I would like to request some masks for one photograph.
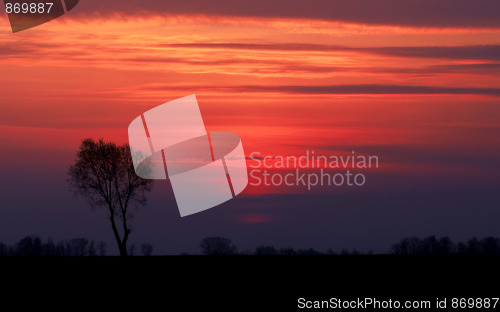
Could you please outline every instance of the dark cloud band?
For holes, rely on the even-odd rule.
[[[294,1],[284,0],[258,0],[252,1],[230,0],[176,0],[154,1],[118,0],[89,0],[81,2],[79,8],[73,13],[77,16],[88,15],[104,17],[118,17],[156,15],[160,16],[181,14],[192,15],[225,16],[279,18],[298,18],[330,20],[357,23],[370,24],[436,27],[500,27],[500,2],[496,0],[400,0],[307,0],[298,0]]]
[[[494,96],[500,96],[500,88],[480,88],[468,87],[464,88],[456,87],[411,86],[397,85],[388,85],[367,84],[363,85],[342,85],[320,86],[245,86],[223,87],[186,86],[186,90],[210,91],[241,92],[271,92],[293,94],[337,94],[341,95],[368,94],[395,94],[393,95],[402,94],[408,95],[411,94],[434,95],[446,94],[453,95],[468,94]],[[161,85],[145,86],[140,90],[158,91],[163,90],[183,90],[183,86]]]

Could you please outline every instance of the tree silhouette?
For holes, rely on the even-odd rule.
[[[95,242],[93,241],[91,241],[88,249],[88,256],[97,256],[97,250],[96,252]]]
[[[469,254],[479,254],[481,249],[480,242],[476,239],[478,238],[474,237],[468,241],[466,245],[466,252]]]
[[[290,247],[288,248],[280,249],[279,253],[283,255],[296,255],[296,251],[292,248]]]
[[[272,246],[260,246],[256,248],[255,255],[275,255],[277,254],[277,250]]]
[[[407,237],[403,239],[398,243],[393,245],[391,249],[391,252],[395,254],[417,254],[422,253],[422,242],[419,238],[415,237]]]
[[[57,254],[56,246],[51,238],[49,238],[47,242],[48,243],[43,244],[42,247],[42,254],[46,256],[56,256]]]
[[[500,243],[498,238],[491,237],[487,237],[481,240],[481,249],[482,253],[487,254],[498,254],[499,252]]]
[[[203,254],[208,255],[232,255],[237,253],[237,247],[229,239],[221,237],[207,237],[201,241],[200,245]]]
[[[151,255],[153,251],[153,247],[152,245],[148,243],[143,243],[141,247],[142,254],[145,256],[151,256]]]
[[[0,242],[0,255],[1,257],[8,256],[9,252],[9,247],[5,244]]]
[[[98,246],[98,255],[101,256],[105,256],[106,254],[106,243],[104,242],[100,242]]]
[[[127,256],[127,242],[131,231],[130,220],[133,216],[130,206],[145,205],[147,201],[145,194],[151,190],[153,181],[140,178],[135,173],[128,143],[120,146],[113,143],[107,143],[102,140],[84,139],[80,146],[75,164],[71,166],[68,173],[70,185],[76,196],[82,196],[88,201],[92,209],[99,207],[105,207],[107,211],[110,222],[121,256]]]
[[[427,254],[433,254],[438,253],[438,242],[435,236],[430,236],[426,238],[424,238],[421,242],[420,253]]]
[[[41,256],[41,241],[39,237],[35,236],[29,236],[20,240],[15,247],[15,255],[18,256]]]
[[[438,253],[443,254],[451,254],[456,252],[456,248],[454,243],[453,243],[449,237],[443,237],[439,240],[438,245]]]
[[[131,244],[128,249],[128,255],[133,256],[135,255],[136,250],[136,246],[135,244]]]
[[[69,250],[73,251],[72,252],[72,256],[77,256],[81,257],[82,256],[86,256],[88,253],[88,247],[89,243],[88,239],[84,238],[74,238],[68,242]]]

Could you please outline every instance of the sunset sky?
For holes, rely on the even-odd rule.
[[[149,109],[176,98],[196,94],[207,130],[234,132],[241,137],[246,155],[256,152],[271,156],[304,155],[308,149],[319,155],[378,155],[379,168],[362,171],[367,179],[364,187],[295,188],[250,186],[240,196],[214,209],[181,219],[168,181],[156,183],[147,206],[136,212],[131,240],[134,244],[152,243],[157,254],[199,251],[198,244],[203,237],[218,235],[230,238],[242,250],[252,250],[261,244],[283,247],[326,249],[354,248],[384,252],[404,236],[450,236],[454,241],[500,234],[500,18],[500,1],[468,0],[403,1],[393,0],[239,1],[110,1],[82,0],[71,12],[56,20],[34,28],[13,34],[5,11],[0,16],[0,152],[3,158],[0,167],[0,242],[13,243],[27,235],[35,234],[57,240],[82,236],[107,241],[111,254],[115,250],[112,234],[103,211],[91,212],[84,200],[73,198],[66,181],[68,167],[73,163],[81,139],[88,137],[126,144],[128,125],[133,119]]]

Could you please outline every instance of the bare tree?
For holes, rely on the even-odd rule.
[[[92,209],[105,207],[106,209],[121,256],[127,256],[127,242],[131,231],[130,220],[133,216],[131,206],[145,205],[147,201],[146,195],[151,189],[153,181],[140,178],[135,173],[128,143],[120,146],[113,143],[107,143],[102,140],[84,139],[80,146],[75,164],[69,168],[69,183],[76,196],[82,196],[88,201]]]

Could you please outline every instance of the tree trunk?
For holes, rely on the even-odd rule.
[[[127,250],[126,246],[127,240],[123,240],[123,242],[120,238],[120,236],[115,223],[114,214],[111,212],[110,220],[115,238],[117,242],[119,248],[120,256],[128,256]]]
[[[126,249],[126,244],[122,244],[119,246],[120,256],[128,256],[127,247]]]

